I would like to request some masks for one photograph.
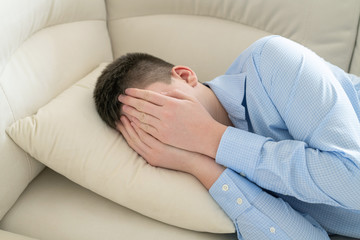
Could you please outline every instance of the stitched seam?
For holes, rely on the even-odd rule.
[[[110,43],[112,58],[114,61],[114,55],[115,57],[114,50],[113,46],[114,44],[112,38],[110,34],[109,25],[110,20],[109,19],[109,12],[107,7],[107,3],[105,0],[105,16],[106,26],[108,38]]]
[[[125,17],[121,17],[110,19],[108,19],[108,22],[119,20],[129,19],[134,18],[150,16],[159,16],[168,15],[187,16],[194,16],[203,17],[214,18],[226,21],[244,25],[244,26],[248,26],[264,32],[272,34],[276,34],[277,33],[270,32],[257,26],[254,26],[247,23],[241,22],[243,21],[238,21],[222,17],[210,15],[202,14],[190,14],[172,13],[164,13],[160,14],[146,14],[133,16]]]
[[[350,59],[349,66],[347,72],[350,72],[352,69],[352,64],[356,49],[356,47],[358,39],[360,34],[359,30],[360,26],[360,13],[359,16],[357,27],[357,30],[354,43],[352,50],[353,49]],[[359,49],[360,47],[360,46],[357,46]],[[360,10],[360,7],[359,8]]]
[[[301,40],[302,45],[306,45],[306,43],[308,40],[309,32],[311,32],[312,24],[308,24],[311,22],[310,20],[312,17],[313,16],[312,11],[314,3],[312,1],[310,7],[309,5],[305,14],[304,13],[305,18],[304,20],[305,22],[304,27],[305,27],[304,29],[302,41]]]
[[[14,112],[10,104],[7,96],[1,83],[0,82],[0,86],[1,90],[3,93],[6,100],[6,102],[11,112],[12,118],[14,123],[15,121],[15,119]],[[31,167],[30,159],[28,153],[26,153],[23,149],[22,151],[24,152],[26,160],[27,160],[29,172],[28,170],[28,181],[31,181],[32,165]]]

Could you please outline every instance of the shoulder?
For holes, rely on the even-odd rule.
[[[267,58],[274,59],[279,58],[283,59],[284,57],[288,59],[289,61],[288,57],[293,58],[293,56],[301,55],[306,51],[311,51],[300,44],[289,39],[279,36],[274,36],[272,37],[265,40],[267,41],[263,41],[261,42],[261,46],[257,47],[257,53],[260,55],[261,59]]]
[[[277,35],[271,35],[259,39],[257,40],[244,50],[236,59],[229,68],[226,74],[228,74],[241,73],[244,65],[249,61],[250,61],[256,64],[256,63],[260,61],[263,52],[265,51],[266,53],[271,52],[276,52],[278,48],[282,47],[284,40],[285,42],[289,41],[291,41],[287,39]]]
[[[263,55],[263,53],[271,52],[276,53],[276,52],[280,53],[284,51],[284,50],[295,49],[302,47],[301,45],[291,40],[281,36],[277,35],[271,35],[259,39],[249,46],[244,52],[245,53],[246,52],[250,53],[254,55]]]
[[[306,63],[314,62],[314,61],[318,62],[319,60],[313,52],[309,49],[305,47],[298,43],[283,37],[277,36],[267,40],[257,51],[253,56],[253,61],[259,75],[263,81],[271,85],[273,79],[279,82],[286,81],[291,82],[295,80],[304,69]]]

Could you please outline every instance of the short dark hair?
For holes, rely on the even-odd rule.
[[[120,120],[122,104],[118,100],[118,96],[125,93],[125,90],[130,87],[144,88],[153,83],[161,81],[167,83],[171,83],[171,71],[174,65],[167,62],[161,59],[145,53],[128,53],[115,60],[107,66],[99,77],[96,84],[93,94],[97,111],[102,119],[111,127],[116,129],[116,122]]]

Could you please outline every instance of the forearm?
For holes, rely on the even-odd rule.
[[[300,236],[303,240],[312,237],[319,239],[329,239],[327,234],[318,223],[312,220],[306,219],[306,216],[302,216],[294,210],[282,200],[274,197],[268,194],[246,179],[229,169],[225,171],[224,167],[205,155],[194,154],[192,161],[195,164],[189,165],[189,169],[184,169],[184,171],[194,175],[210,192],[215,201],[219,204],[234,222],[238,232],[241,236],[249,238],[266,239],[270,239],[276,237],[283,239],[293,239]],[[289,226],[289,218],[293,224]],[[298,233],[299,226],[303,230]]]
[[[312,149],[304,142],[292,140],[279,141],[277,142],[261,136],[234,128],[229,128],[224,135],[218,150],[216,161],[220,164],[237,172],[245,174],[247,178],[261,187],[281,194],[293,196],[302,201],[310,201],[316,203],[324,203],[335,206],[343,206],[347,208],[359,209],[359,200],[360,193],[358,188],[358,184],[360,177],[360,172],[358,168],[351,158],[344,158],[339,154]],[[246,139],[240,142],[239,139]],[[336,168],[336,174],[333,173]]]

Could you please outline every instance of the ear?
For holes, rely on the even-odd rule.
[[[186,81],[186,83],[193,87],[195,87],[198,83],[198,79],[194,71],[192,71],[189,67],[183,66],[174,66],[172,69],[172,77],[182,80]]]

